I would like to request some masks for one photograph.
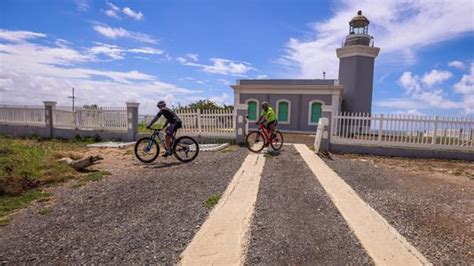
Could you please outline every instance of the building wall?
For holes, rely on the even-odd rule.
[[[342,111],[347,112],[360,112],[371,113],[373,84],[374,58],[365,56],[349,56],[351,57],[340,58],[339,73],[339,83],[344,86],[344,93],[342,107]]]
[[[317,127],[314,125],[308,125],[309,116],[309,102],[316,100],[321,102],[327,106],[332,105],[332,95],[302,94],[262,94],[242,93],[240,96],[240,104],[245,104],[248,100],[253,99],[257,100],[259,104],[258,109],[259,114],[262,111],[260,107],[261,102],[266,101],[274,108],[275,112],[277,112],[277,100],[286,100],[290,101],[290,123],[288,124],[279,123],[278,128],[282,130],[293,131],[315,132]],[[255,123],[250,123],[249,128],[256,128]]]

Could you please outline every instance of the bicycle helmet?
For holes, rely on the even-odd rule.
[[[268,102],[265,101],[261,103],[261,107],[265,109],[267,106],[268,108]]]
[[[166,102],[162,100],[157,103],[157,107],[160,108],[166,107]]]

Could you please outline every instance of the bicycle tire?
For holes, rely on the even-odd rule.
[[[280,131],[276,130],[278,131],[275,131],[276,137],[273,139],[272,140],[270,144],[272,148],[276,151],[278,151],[282,149],[284,141],[283,136],[283,135]],[[274,143],[274,139],[277,139],[281,141],[281,144],[280,142],[279,146]]]
[[[158,157],[160,150],[160,148],[157,142],[153,139],[149,137],[145,137],[138,140],[135,145],[134,150],[136,158],[142,162],[146,163],[150,163],[154,161]],[[156,146],[156,152],[151,159],[146,159],[142,158],[139,154],[139,150],[138,150],[141,143],[146,141],[147,142],[147,146],[150,141],[153,143],[150,145]]]
[[[247,148],[251,151],[255,153],[258,153],[264,149],[266,141],[265,140],[264,136],[258,131],[252,131],[248,133],[246,137],[246,142]],[[250,141],[252,138],[261,140],[262,142],[263,140],[262,146],[257,148],[254,144],[255,143],[250,143]]]
[[[175,140],[173,146],[173,153],[176,158],[177,159],[182,162],[187,163],[192,161],[198,156],[199,152],[199,145],[195,139],[188,136],[182,136]],[[185,142],[183,141],[185,140],[189,140],[189,142],[193,144],[190,145],[195,145],[195,154],[190,158],[182,158],[179,154],[178,156],[177,146]],[[185,144],[188,146],[187,149],[189,149],[188,152],[192,150],[189,147],[189,144]]]

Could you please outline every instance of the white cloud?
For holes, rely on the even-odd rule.
[[[223,84],[224,85],[228,86],[232,83],[231,82],[225,79],[218,79],[215,81],[219,81],[218,82]]]
[[[125,58],[126,53],[144,54],[149,55],[160,55],[164,53],[162,50],[156,48],[150,47],[146,47],[134,48],[130,49],[122,48],[116,45],[104,44],[105,43],[96,42],[94,46],[93,46],[88,49],[88,53],[94,56],[101,55],[105,56],[111,59],[117,60]],[[149,59],[145,57],[144,59]]]
[[[190,62],[185,58],[181,57],[176,58],[181,64],[200,68],[203,71],[209,73],[213,73],[226,75],[239,76],[243,76],[250,71],[257,70],[249,64],[251,63],[230,60],[226,59],[218,58],[214,58],[208,59],[213,63],[210,65],[201,64]]]
[[[187,57],[192,60],[196,62],[198,61],[198,56],[200,55],[192,53],[189,53],[185,55]]]
[[[106,10],[105,13],[107,16],[119,19],[120,18],[116,12],[116,11],[109,9],[110,10]]]
[[[119,46],[99,43],[97,43],[97,44],[89,49],[89,52],[94,55],[99,55],[101,54],[116,60],[119,59],[123,59],[124,57],[125,50],[118,47]]]
[[[107,1],[106,3],[109,8],[114,11],[119,12],[120,10],[120,8],[112,3],[112,2]]]
[[[255,78],[260,79],[268,79],[268,75],[257,75],[257,77]]]
[[[90,7],[90,1],[88,0],[74,0],[74,2],[76,6],[79,11],[83,12],[87,11]]]
[[[421,86],[419,82],[419,77],[417,76],[413,76],[411,72],[404,72],[400,78],[398,82],[405,90],[405,94],[417,93],[421,91]]]
[[[12,31],[1,29],[0,30],[0,39],[13,42],[20,42],[25,41],[29,39],[42,38],[47,36],[43,33],[39,33],[27,31]]]
[[[135,11],[129,7],[125,7],[121,8],[115,5],[111,2],[107,1],[107,5],[109,9],[106,10],[105,13],[107,16],[112,17],[119,19],[120,19],[120,15],[118,14],[123,14],[135,20],[142,20],[144,17],[143,13],[139,11]]]
[[[203,85],[207,83],[207,80],[201,80],[196,78],[190,77],[185,77],[186,80],[193,81],[197,83],[198,84]]]
[[[461,61],[455,60],[450,62],[449,61],[448,66],[456,68],[461,70],[465,69],[465,66],[463,62]]]
[[[412,115],[425,116],[426,114],[416,109],[410,109],[408,110],[400,110],[393,112],[393,114],[406,115]]]
[[[207,99],[209,100],[216,103],[221,106],[225,104],[227,105],[232,104],[232,100],[230,96],[226,93],[222,93],[220,96],[216,96],[210,97]]]
[[[39,104],[45,100],[54,100],[64,105],[69,103],[70,88],[75,87],[80,104],[91,104],[95,103],[100,105],[123,106],[126,101],[140,101],[142,110],[155,110],[156,99],[168,96],[178,98],[183,102],[198,95],[199,91],[192,90],[161,81],[156,76],[135,70],[115,71],[87,67],[84,65],[97,59],[87,50],[82,52],[69,46],[43,45],[27,42],[0,44],[0,51],[2,63],[0,67],[0,98],[2,103],[13,104]],[[96,52],[112,54],[119,57],[118,47],[102,45],[101,49],[96,48]]]
[[[427,73],[423,76],[422,80],[426,85],[431,86],[435,84],[438,84],[442,83],[448,79],[452,77],[452,73],[448,71],[441,71],[434,69],[431,72]]]
[[[114,39],[121,38],[127,38],[142,42],[156,44],[157,42],[155,39],[148,35],[143,33],[134,32],[126,30],[120,27],[118,28],[114,28],[106,26],[98,25],[96,25],[93,27],[95,31],[108,38]]]
[[[151,47],[143,47],[139,48],[130,49],[127,51],[134,53],[140,53],[154,55],[160,55],[164,53],[164,51],[163,50]]]
[[[188,61],[183,57],[177,57],[176,59],[179,63],[184,64]]]
[[[350,0],[337,2],[342,6],[337,8],[333,16],[327,20],[315,23],[308,34],[309,38],[291,38],[286,45],[287,51],[280,59],[279,63],[295,68],[299,73],[300,77],[312,78],[320,76],[324,70],[329,78],[336,78],[338,71],[338,61],[335,51],[341,44],[348,32],[348,21],[355,15],[357,10],[361,9],[370,21],[369,32],[375,39],[375,45],[381,47],[381,54],[393,54],[392,58],[404,58],[405,62],[412,63],[416,58],[416,52],[419,48],[443,41],[450,40],[463,34],[474,30],[474,24],[472,18],[474,7],[471,0],[447,1],[436,1],[436,5],[431,1],[394,1],[382,0],[375,3],[371,0]]]
[[[451,100],[442,88],[432,88],[435,84],[440,85],[452,76],[451,72],[441,71],[434,69],[424,74],[422,78],[409,72],[404,72],[401,76],[398,82],[404,91],[405,97],[399,98],[393,98],[377,101],[375,106],[400,109],[438,109],[461,109],[468,114],[474,113],[474,84],[474,64],[473,62],[469,73],[462,76],[461,80],[453,86],[453,91],[461,96],[461,100]]]
[[[136,20],[141,20],[143,19],[143,15],[142,12],[137,12],[128,7],[124,7],[122,10],[123,13],[128,16]]]
[[[467,95],[471,94],[474,95],[474,63],[471,63],[471,68],[470,66],[469,74],[464,74],[459,82],[456,83],[453,88],[455,92]]]

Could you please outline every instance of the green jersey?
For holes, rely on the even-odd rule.
[[[276,120],[276,116],[274,110],[270,107],[268,107],[267,111],[263,110],[262,112],[262,116],[264,116],[266,118],[267,122],[272,122]]]

